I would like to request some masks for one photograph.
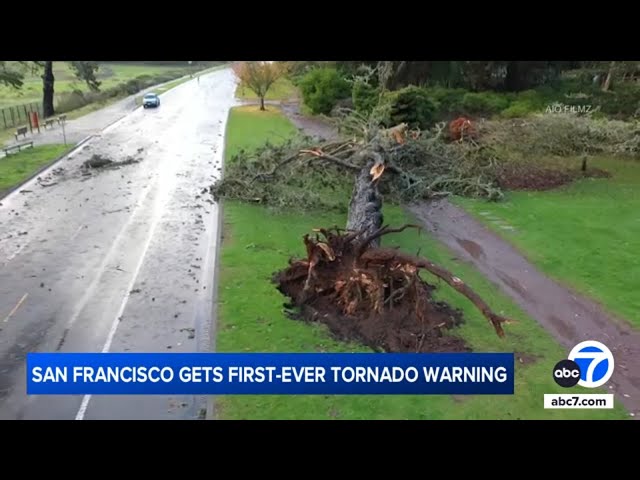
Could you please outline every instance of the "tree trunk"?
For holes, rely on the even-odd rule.
[[[603,85],[602,90],[603,91],[605,92],[609,90],[610,84],[612,79],[614,67],[615,65],[615,61],[612,61],[609,68],[606,78]]]
[[[42,76],[43,82],[43,115],[45,119],[55,114],[54,109],[54,77],[52,67],[52,61],[46,61],[44,68],[44,72]]]
[[[382,204],[382,197],[378,189],[378,181],[373,181],[370,172],[375,163],[371,161],[357,173],[349,207],[346,229],[353,232],[359,232],[361,238],[369,236],[381,228],[383,223]],[[377,239],[371,242],[370,247],[378,247],[381,240]]]
[[[510,92],[516,92],[521,90],[523,85],[523,72],[521,68],[520,62],[513,61],[508,63],[506,75],[505,80],[505,89]]]
[[[261,111],[265,111],[265,109],[264,96],[261,96],[260,99],[260,109]]]

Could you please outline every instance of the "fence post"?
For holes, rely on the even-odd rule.
[[[2,118],[3,116],[4,129],[6,129],[8,128],[6,119],[5,110],[6,109],[2,109]]]
[[[30,130],[30,132],[33,133],[33,127],[31,117],[28,112],[27,110],[27,106],[25,103],[23,106],[26,118],[26,121],[27,119]]]
[[[9,107],[10,109],[12,123],[12,127],[15,127],[16,124],[15,123],[14,112],[13,107]]]

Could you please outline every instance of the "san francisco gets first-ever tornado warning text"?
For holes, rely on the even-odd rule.
[[[508,381],[508,373],[505,367],[501,366],[494,367],[478,366],[463,367],[459,366],[407,367],[370,367],[358,366],[354,367],[290,366],[227,366],[186,366],[178,368],[153,366],[152,367],[138,366],[106,367],[74,366],[70,367],[34,367],[31,372],[31,378],[34,383],[151,383],[179,381],[185,383],[317,383],[380,383],[415,382],[438,383],[444,382],[455,383],[502,383]]]

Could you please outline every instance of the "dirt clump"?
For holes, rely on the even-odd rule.
[[[81,168],[84,170],[95,169],[115,169],[128,165],[138,163],[142,160],[131,156],[126,157],[126,159],[122,161],[115,161],[103,156],[99,154],[94,154],[91,158],[87,160],[83,163]]]
[[[324,323],[338,340],[358,342],[376,351],[393,352],[462,352],[471,350],[462,339],[448,332],[463,323],[463,312],[433,298],[436,287],[420,278],[420,270],[424,269],[444,280],[474,303],[494,327],[499,336],[504,336],[501,324],[505,319],[494,313],[463,281],[442,268],[425,259],[411,256],[394,249],[369,246],[374,237],[403,230],[406,226],[399,229],[384,228],[362,241],[354,242],[355,234],[336,229],[331,230],[319,229],[314,239],[305,234],[304,241],[308,254],[306,259],[291,259],[287,268],[274,274],[273,281],[281,293],[291,300],[284,305],[290,318],[310,322]]]

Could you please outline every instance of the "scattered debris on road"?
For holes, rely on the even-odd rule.
[[[141,291],[141,289],[134,289],[130,291],[130,294],[134,294],[142,292]]]
[[[179,330],[181,331],[179,332],[186,332],[188,335],[188,339],[191,339],[195,338],[195,329],[193,328],[183,328]]]
[[[92,169],[98,169],[103,168],[116,169],[124,166],[141,162],[141,159],[128,156],[125,160],[121,161],[115,161],[105,157],[99,154],[94,154],[91,158],[83,163],[81,168],[85,170]]]

